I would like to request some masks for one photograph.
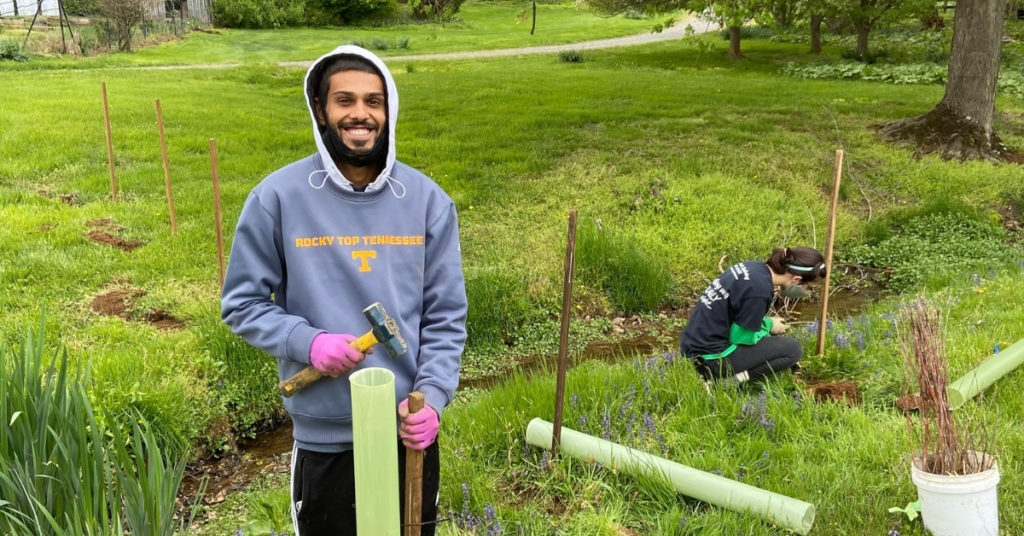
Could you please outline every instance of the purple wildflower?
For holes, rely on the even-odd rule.
[[[611,432],[610,415],[609,411],[606,407],[602,421],[602,438],[606,440],[610,440],[611,436]]]
[[[856,345],[859,350],[864,350],[867,344],[863,333],[859,331],[856,332]]]
[[[586,415],[581,415],[578,420],[577,423],[580,428],[584,428],[586,427],[588,423],[588,419]]]
[[[850,346],[850,342],[848,338],[841,334],[836,334],[834,338],[834,342],[837,347],[841,349],[845,349]]]
[[[576,407],[579,401],[579,397],[577,393],[573,393],[570,398],[570,406],[574,408]]]
[[[483,520],[486,522],[490,522],[496,520],[496,514],[495,507],[491,504],[487,504],[484,508],[484,515]]]
[[[648,412],[644,412],[643,415],[644,425],[647,430],[653,435],[656,433],[656,429],[654,420]]]
[[[487,536],[497,536],[501,534],[501,523],[495,520],[489,527],[487,531]]]

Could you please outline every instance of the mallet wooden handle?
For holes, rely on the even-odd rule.
[[[311,365],[307,367],[286,380],[281,381],[278,385],[279,393],[284,397],[289,397],[302,390],[325,376],[324,374]],[[350,343],[351,346],[363,354],[378,341],[372,330]]]
[[[406,448],[405,484],[405,511],[403,536],[419,536],[422,510],[423,462],[424,451]],[[413,414],[423,409],[425,401],[422,393],[414,391],[408,395],[408,412]]]

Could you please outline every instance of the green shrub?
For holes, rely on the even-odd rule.
[[[843,257],[843,261],[888,270],[887,286],[896,291],[908,291],[922,286],[947,284],[957,274],[969,273],[973,269],[989,269],[1014,263],[1024,257],[1023,249],[1010,243],[1007,231],[996,224],[985,220],[967,209],[958,210],[951,203],[938,203],[903,215],[908,218],[900,222],[895,217],[874,225],[868,230],[871,242],[851,248]]]
[[[412,9],[413,16],[418,19],[434,22],[447,22],[453,20],[455,15],[460,10],[463,0],[409,0],[409,5]]]
[[[111,536],[124,534],[173,535],[184,520],[176,520],[176,496],[184,471],[184,461],[169,454],[159,444],[159,438],[137,415],[125,420],[112,414],[97,415],[87,394],[88,372],[70,365],[66,352],[59,348],[48,361],[44,356],[44,325],[41,321],[38,336],[29,331],[18,354],[0,351],[0,464],[3,470],[0,480],[0,534],[106,535]]]
[[[467,321],[468,344],[476,349],[493,348],[511,344],[514,340],[516,332],[529,317],[532,310],[525,276],[491,267],[467,271],[466,289],[469,305]]]
[[[282,0],[219,0],[213,4],[212,14],[216,25],[232,28],[247,28],[258,29],[277,28],[298,25],[303,21],[305,2],[301,0],[297,2],[289,2]]]
[[[559,53],[558,58],[560,62],[571,63],[581,63],[585,61],[583,53],[581,50],[567,50]]]
[[[369,18],[394,11],[396,5],[395,0],[308,0],[305,19],[307,24],[315,26],[320,26],[337,24],[342,25],[365,20]]]
[[[399,38],[384,39],[382,38],[373,38],[368,41],[359,40],[351,41],[350,44],[371,50],[384,51],[394,49],[408,49],[409,43],[409,37],[401,37]]]
[[[11,60],[21,62],[25,62],[29,60],[29,56],[25,53],[19,40],[15,39],[5,39],[0,41],[0,60]]]
[[[616,232],[600,228],[594,224],[580,225],[576,256],[581,279],[605,291],[613,305],[626,314],[656,311],[667,299],[671,285],[671,273],[665,261],[651,256],[632,234]]]

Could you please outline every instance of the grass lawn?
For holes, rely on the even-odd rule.
[[[846,173],[840,197],[836,252],[840,259],[873,238],[877,222],[941,200],[963,203],[994,223],[1022,208],[1024,185],[1019,167],[913,158],[909,150],[878,142],[871,125],[929,110],[942,96],[942,87],[793,79],[778,74],[779,65],[804,57],[804,46],[745,40],[746,61],[725,61],[725,41],[715,40],[711,53],[683,41],[587,53],[583,63],[561,63],[554,55],[392,65],[402,99],[397,131],[399,159],[428,173],[452,195],[459,209],[467,280],[472,286],[494,272],[513,276],[529,310],[506,349],[470,345],[465,361],[466,380],[485,371],[512,370],[525,355],[553,356],[557,338],[566,214],[578,209],[581,223],[625,234],[650,259],[671,267],[672,296],[662,312],[674,314],[703,289],[723,255],[730,262],[763,257],[777,245],[824,244],[834,150],[846,150]],[[13,347],[45,308],[49,328],[79,361],[92,361],[93,396],[107,408],[138,408],[171,435],[221,449],[278,411],[271,360],[247,351],[218,321],[218,276],[208,142],[217,139],[227,243],[244,198],[266,173],[312,152],[309,118],[302,99],[302,70],[262,64],[224,69],[130,70],[128,62],[193,62],[185,52],[161,52],[191,45],[194,34],[186,42],[96,62],[95,70],[50,69],[67,63],[43,61],[32,70],[13,70],[0,63],[0,85],[6,89],[0,128],[0,283],[10,290],[1,299],[0,342]],[[922,534],[921,524],[887,511],[915,498],[906,459],[906,425],[894,402],[904,389],[901,356],[888,324],[901,298],[874,304],[856,318],[838,319],[834,333],[866,336],[864,347],[831,345],[823,358],[808,360],[804,377],[706,395],[690,365],[672,357],[672,339],[654,354],[612,365],[587,363],[569,375],[565,425],[815,504],[819,513],[813,534]],[[499,520],[505,533],[554,534],[779,534],[770,523],[680,497],[657,482],[566,458],[550,465],[522,439],[531,417],[550,419],[552,376],[511,376],[487,393],[468,389],[444,415],[442,508],[453,513],[440,534],[485,534]],[[946,311],[951,376],[962,375],[999,345],[1020,340],[1024,324],[1020,267],[979,257],[977,268],[949,274],[937,260],[916,287]],[[1017,483],[1024,437],[1011,418],[1024,408],[1019,371],[999,382],[996,396],[971,407],[996,421],[993,449],[999,457],[1001,520],[1004,534],[1024,533],[1024,487]],[[229,500],[238,511],[197,531],[219,535],[239,528],[264,535],[285,516],[287,497],[278,483]],[[609,319],[617,314],[596,284],[581,277],[577,282],[573,353],[592,338],[615,338]],[[861,404],[817,403],[804,390],[811,381],[851,380],[861,384]],[[1024,149],[1024,100],[1001,96],[996,127],[1007,144]],[[163,107],[179,231],[171,235],[153,100]],[[107,83],[120,199],[110,200],[100,86]],[[223,61],[251,56],[228,42],[239,36],[253,48],[276,48],[256,31],[222,33]],[[319,46],[268,53],[263,61],[312,58],[334,44],[326,31]],[[95,299],[124,296],[121,314],[99,315]],[[96,242],[97,232],[141,245],[131,251]],[[152,321],[157,310],[180,320],[180,326],[161,330]],[[480,4],[492,22],[513,12],[497,4]],[[490,504],[498,517],[473,525],[467,515],[485,520]]]
[[[344,27],[330,29],[288,28],[272,31],[233,29],[216,29],[215,33],[191,32],[183,39],[145,47],[130,53],[121,53],[83,58],[49,57],[22,64],[6,63],[5,67],[32,69],[61,67],[77,69],[122,66],[161,65],[190,65],[232,63],[275,63],[285,61],[310,61],[341,44],[360,43],[382,56],[405,55],[524,47],[567,43],[645,33],[667,18],[627,18],[623,16],[602,16],[567,3],[546,3],[537,5],[537,27],[531,36],[530,4],[526,2],[467,2],[453,23],[392,24]],[[0,38],[23,38],[25,30],[6,30]],[[39,39],[43,39],[46,32],[39,32]]]

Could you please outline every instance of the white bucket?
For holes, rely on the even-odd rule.
[[[912,465],[912,480],[917,487],[924,527],[935,536],[998,536],[998,513],[997,486],[1000,476],[996,462],[988,454],[973,453],[977,456],[983,456],[991,461],[991,468],[978,473],[963,475],[944,475],[928,473],[920,469],[921,457],[914,459]]]

